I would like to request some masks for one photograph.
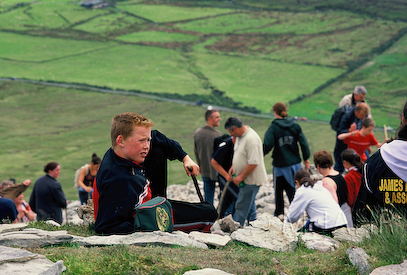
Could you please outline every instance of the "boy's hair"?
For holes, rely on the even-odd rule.
[[[154,126],[154,122],[143,116],[132,112],[127,112],[115,116],[113,119],[111,129],[111,137],[112,147],[115,148],[116,144],[116,140],[119,135],[122,135],[124,139],[126,139],[131,136],[136,126],[145,127],[150,127]]]
[[[362,122],[362,126],[363,126],[366,128],[374,126],[373,127],[375,126],[375,121],[374,123],[373,119],[367,117],[363,119]]]
[[[315,153],[313,157],[314,159],[314,163],[317,167],[317,165],[321,168],[329,168],[333,166],[333,159],[330,153],[325,150],[323,150]]]
[[[218,111],[214,109],[209,109],[211,110],[207,110],[205,113],[205,121],[207,122],[210,117],[211,117],[213,113],[218,112]]]

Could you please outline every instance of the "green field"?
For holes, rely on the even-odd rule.
[[[349,1],[312,1],[291,5],[291,1],[235,1],[231,4],[215,1],[118,1],[115,6],[102,9],[86,9],[81,7],[78,1],[0,1],[0,67],[8,70],[0,70],[0,77],[8,77],[67,83],[76,83],[125,90],[134,90],[170,97],[256,112],[269,113],[272,105],[278,101],[289,102],[292,114],[327,122],[341,97],[351,92],[355,85],[365,85],[368,91],[367,99],[372,108],[372,113],[378,125],[386,124],[396,128],[398,122],[395,117],[405,96],[405,53],[399,44],[407,32],[407,18],[402,17],[400,11],[406,7],[401,3],[389,0],[388,5],[373,2],[364,10],[358,7],[366,2],[353,3]],[[386,94],[395,95],[387,101]]]
[[[1,147],[0,158],[4,160],[0,165],[0,174],[3,179],[16,178],[19,183],[28,177],[33,181],[44,174],[43,167],[48,161],[58,161],[61,165],[61,174],[59,179],[69,200],[77,200],[77,191],[73,186],[73,181],[75,170],[84,164],[90,161],[92,153],[95,152],[102,157],[110,145],[110,126],[112,117],[117,114],[128,111],[138,112],[152,119],[155,123],[154,129],[158,129],[169,137],[180,142],[184,149],[194,160],[193,147],[193,134],[196,129],[205,124],[204,117],[205,108],[200,106],[181,105],[176,103],[157,101],[140,97],[101,93],[81,90],[45,86],[8,81],[0,84],[0,123]],[[311,153],[320,150],[334,151],[335,133],[325,124],[299,122],[309,142]],[[186,184],[189,179],[186,175],[181,164],[177,161],[169,162],[169,184]],[[272,120],[237,115],[246,123],[255,129],[262,138]],[[271,159],[270,154],[265,157],[267,172],[272,173]],[[221,111],[222,124],[230,116],[236,116],[236,114]],[[375,132],[379,142],[384,139],[383,132]],[[31,187],[25,194],[27,200],[31,191]],[[227,133],[221,126],[220,131]]]

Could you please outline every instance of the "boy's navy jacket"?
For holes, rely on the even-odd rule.
[[[145,172],[146,177],[150,180],[151,184],[150,186],[153,196],[159,196],[166,197],[167,181],[167,160],[174,160],[176,159],[182,162],[184,158],[187,154],[182,148],[178,142],[168,138],[163,134],[157,130],[151,130],[151,143],[150,150],[144,162]]]
[[[111,147],[106,153],[102,161],[96,177],[96,192],[100,196],[94,200],[98,200],[97,217],[96,215],[95,229],[96,233],[109,235],[112,234],[126,234],[134,232],[134,212],[135,208],[142,203],[151,199],[151,192],[149,188],[149,182],[144,175],[143,166],[122,158],[116,155]]]
[[[287,118],[283,119],[274,119],[265,134],[264,141],[264,155],[271,151],[275,145],[272,155],[273,161],[273,166],[278,167],[287,167],[301,162],[297,142],[299,142],[301,148],[303,159],[306,160],[310,157],[310,153],[307,140],[301,129],[300,125],[292,118]]]

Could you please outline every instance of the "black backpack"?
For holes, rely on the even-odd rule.
[[[349,107],[348,105],[344,105],[344,106],[337,108],[334,112],[331,117],[330,123],[332,130],[337,131],[342,117],[345,113],[346,111]]]

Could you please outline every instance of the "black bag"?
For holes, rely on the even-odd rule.
[[[334,112],[331,117],[330,123],[332,130],[337,131],[339,127],[340,122],[342,117],[346,112],[346,111],[349,107],[348,105],[344,105],[344,106],[337,108]]]
[[[173,222],[172,207],[170,203],[166,198],[160,197],[156,197],[137,207],[135,211],[136,213],[134,222],[134,226],[136,231],[156,231],[158,230],[166,232],[172,232],[174,228],[173,226]]]

